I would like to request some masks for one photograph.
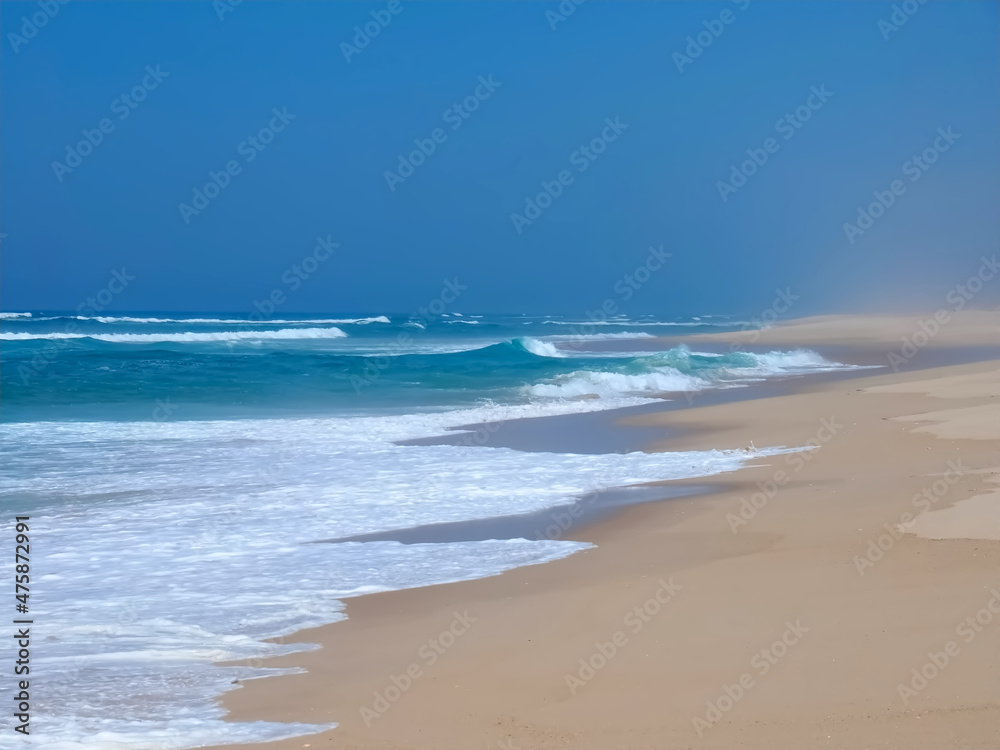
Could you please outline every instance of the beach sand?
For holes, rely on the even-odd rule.
[[[385,749],[590,748],[749,748],[769,750],[820,748],[995,749],[1000,739],[1000,313],[957,314],[905,364],[842,380],[792,380],[784,393],[728,403],[692,403],[690,408],[628,417],[617,429],[662,428],[656,451],[811,445],[813,450],[752,459],[747,469],[711,479],[720,491],[631,506],[597,523],[567,529],[565,538],[594,542],[595,547],[554,563],[514,570],[493,578],[347,599],[348,621],[296,634],[292,641],[322,643],[322,649],[270,660],[267,666],[305,668],[307,673],[252,681],[223,698],[231,720],[340,722],[332,732],[252,747]],[[924,317],[805,319],[755,334],[753,347],[833,346],[869,363],[899,350]],[[943,366],[948,348],[994,347],[992,360]],[[697,338],[699,346],[751,343],[747,333]],[[392,702],[375,703],[394,684],[406,686]]]

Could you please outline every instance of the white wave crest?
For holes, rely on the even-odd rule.
[[[32,318],[32,313],[28,312],[0,312],[0,319],[9,319],[28,318]]]
[[[583,397],[613,398],[640,395],[649,396],[661,393],[698,391],[703,389],[740,387],[764,379],[813,372],[860,369],[864,366],[831,362],[812,350],[774,351],[763,354],[741,353],[742,363],[734,364],[726,355],[691,351],[686,347],[678,347],[667,351],[654,354],[625,354],[638,358],[635,364],[647,369],[640,372],[622,372],[594,370],[580,370],[558,376],[548,381],[526,386],[526,392],[532,396],[549,398],[576,399]],[[716,366],[696,365],[694,358],[717,360]]]
[[[518,340],[525,350],[537,356],[556,358],[562,358],[566,356],[564,353],[557,349],[555,345],[549,342],[533,338],[523,338]]]
[[[736,321],[708,322],[694,317],[691,321],[661,321],[620,319],[577,321],[545,320],[540,322],[544,325],[558,325],[584,327],[593,326],[610,326],[621,327],[628,326],[651,327],[656,326],[679,327],[695,327],[704,326],[734,328],[740,326],[744,330],[750,329],[754,330],[759,329],[759,325],[749,321]]]
[[[631,394],[645,394],[698,391],[711,384],[697,378],[683,374],[671,368],[663,368],[654,372],[631,374],[583,370],[556,377],[552,382],[535,384],[527,387],[527,392],[536,397],[569,399],[585,397],[613,398]]]
[[[350,324],[391,323],[390,319],[386,316],[354,318],[292,319],[279,319],[257,320],[249,318],[170,318],[115,316],[59,316],[38,318],[37,320],[47,320],[70,319],[98,322],[106,324],[125,323],[158,324],[194,324],[259,325],[320,324],[327,325]],[[17,316],[30,315],[30,313],[18,313],[13,315]]]
[[[0,340],[81,339],[86,338],[117,343],[142,343],[173,342],[177,343],[247,341],[278,339],[329,339],[347,337],[346,333],[338,328],[283,329],[268,331],[241,331],[165,333],[134,334],[130,333],[111,334],[55,333],[36,334],[24,333],[0,333]]]
[[[773,351],[763,354],[757,354],[753,355],[760,363],[762,367],[778,372],[790,369],[811,368],[828,368],[832,367],[843,368],[842,364],[830,362],[814,351],[803,349],[785,352],[779,351]]]
[[[557,335],[551,337],[558,340],[593,340],[616,339],[657,338],[651,334],[644,332],[617,332],[613,333],[580,334],[568,335]]]

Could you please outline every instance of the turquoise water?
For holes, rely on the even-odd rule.
[[[4,421],[83,419],[148,419],[152,414],[177,420],[287,415],[342,414],[465,406],[487,399],[507,403],[523,403],[537,397],[599,396],[603,397],[697,387],[697,383],[670,380],[673,375],[700,375],[723,368],[754,368],[763,364],[749,355],[737,352],[717,359],[683,353],[609,357],[598,349],[609,342],[631,341],[637,350],[647,343],[642,337],[737,329],[738,322],[723,319],[675,321],[625,320],[596,325],[583,320],[546,316],[443,317],[421,323],[404,316],[306,315],[257,322],[219,314],[83,317],[34,312],[30,317],[7,318],[0,328]],[[575,384],[567,375],[576,372],[625,376],[618,379],[587,376]]]

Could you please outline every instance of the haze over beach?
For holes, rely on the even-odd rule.
[[[12,622],[0,646],[0,747],[58,750],[568,748],[985,750],[997,747],[1000,628],[1000,217],[998,4],[984,0],[879,2],[290,2],[88,3],[43,0],[0,4],[0,447],[0,495]]]

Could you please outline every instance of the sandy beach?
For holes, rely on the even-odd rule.
[[[595,524],[566,523],[563,538],[591,542],[595,547],[555,562],[517,569],[491,578],[349,599],[346,621],[296,634],[287,641],[321,643],[319,650],[269,660],[265,666],[303,668],[300,674],[250,681],[223,698],[231,721],[339,722],[337,730],[252,748],[438,749],[515,748],[751,748],[763,750],[996,748],[1000,729],[1000,324],[1000,312],[955,313],[933,336],[919,325],[932,316],[844,316],[793,321],[762,332],[693,337],[691,347],[804,347],[837,352],[840,361],[885,365],[848,379],[790,379],[781,392],[716,405],[691,398],[690,407],[628,417],[613,429],[657,428],[663,434],[648,450],[744,449],[783,446],[805,450],[754,459],[741,471],[713,478],[717,492],[631,506]],[[951,352],[993,349],[992,357],[948,365]]]

